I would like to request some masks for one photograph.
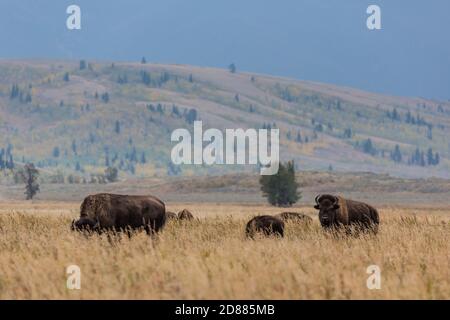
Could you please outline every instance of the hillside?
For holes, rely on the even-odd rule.
[[[170,141],[171,132],[178,127],[192,129],[192,120],[201,119],[205,128],[249,128],[276,127],[280,129],[280,155],[282,160],[295,159],[298,170],[364,171],[411,178],[439,177],[450,179],[450,103],[417,98],[387,96],[331,85],[242,72],[232,73],[227,70],[183,65],[170,65],[112,62],[47,61],[1,60],[0,65],[0,144],[3,161],[11,155],[16,166],[21,166],[25,162],[34,162],[51,180],[71,176],[72,182],[95,181],[94,174],[103,173],[106,166],[118,167],[120,178],[205,174],[220,174],[239,171],[256,172],[256,168],[249,166],[188,166],[176,167],[170,165],[170,151],[175,144]]]

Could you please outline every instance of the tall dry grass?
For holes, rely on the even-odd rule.
[[[69,231],[70,220],[78,215],[76,205],[47,204],[28,205],[14,204],[0,204],[0,298],[5,299],[241,299],[423,299],[450,299],[450,212],[443,210],[416,211],[409,209],[380,209],[382,223],[379,234],[375,236],[347,237],[333,237],[323,232],[316,218],[311,226],[288,223],[284,239],[265,238],[246,240],[243,227],[252,214],[280,212],[277,208],[233,205],[187,205],[200,220],[191,222],[170,222],[155,242],[143,232],[111,243],[106,236],[86,236]],[[73,264],[81,268],[81,290],[69,290],[66,286],[66,267]],[[369,290],[366,285],[368,266],[374,264],[381,268],[381,290]],[[184,207],[180,205],[167,208],[174,211]],[[312,215],[314,211],[307,208],[302,211]]]

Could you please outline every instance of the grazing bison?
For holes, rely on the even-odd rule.
[[[190,220],[194,219],[194,217],[192,213],[186,209],[184,209],[178,213],[178,219],[181,220]]]
[[[176,213],[170,211],[166,211],[166,220],[176,220],[178,218]]]
[[[311,222],[312,220],[312,218],[302,213],[290,212],[282,212],[282,213],[275,215],[284,221],[288,221],[305,222]]]
[[[115,231],[135,229],[143,227],[149,235],[159,231],[164,225],[166,221],[165,207],[164,203],[157,198],[152,196],[121,195],[104,193],[100,194],[90,195],[85,198],[81,205],[80,212],[80,219],[72,222],[72,230],[81,230],[85,229],[100,232],[106,230],[111,230]]]
[[[319,220],[323,228],[331,228],[343,226],[346,227],[355,226],[363,230],[370,230],[375,233],[378,231],[379,217],[377,210],[368,204],[343,198],[327,194],[319,195],[315,198],[316,205],[313,207],[319,211]]]
[[[266,215],[258,216],[253,218],[247,223],[246,228],[246,233],[247,237],[253,238],[256,232],[262,232],[265,236],[273,235],[277,235],[283,238],[284,234],[284,222],[280,218],[272,216]]]
[[[90,231],[94,231],[96,228],[96,221],[92,219],[85,217],[80,217],[80,219],[76,221],[74,219],[72,222],[71,229],[74,230],[82,231],[83,230]]]

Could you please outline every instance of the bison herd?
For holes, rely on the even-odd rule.
[[[80,219],[72,221],[71,230],[96,232],[101,233],[107,231],[119,232],[127,231],[129,235],[132,230],[143,229],[151,236],[161,230],[168,220],[194,220],[194,215],[185,208],[177,214],[166,210],[165,205],[162,201],[153,196],[122,195],[102,193],[103,194],[90,195],[85,198],[80,207]],[[320,224],[324,230],[344,230],[348,233],[352,233],[354,229],[358,231],[378,233],[379,217],[377,210],[368,204],[328,194],[316,196],[314,208],[318,210],[318,216]],[[311,223],[313,219],[307,215],[294,212],[284,212],[274,216],[262,215],[254,217],[246,224],[245,233],[247,237],[252,238],[257,234],[268,236],[273,235],[280,237],[284,237],[285,222]]]

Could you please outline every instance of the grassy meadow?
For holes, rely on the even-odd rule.
[[[87,236],[69,231],[70,221],[78,216],[79,204],[66,202],[0,202],[0,299],[450,299],[450,209],[385,207],[380,208],[381,222],[380,233],[375,236],[347,237],[334,237],[322,231],[313,208],[296,208],[295,211],[307,213],[315,219],[311,225],[287,223],[285,238],[262,238],[247,240],[244,235],[245,223],[255,214],[276,214],[283,209],[260,205],[212,204],[168,204],[166,209],[176,211],[187,207],[198,219],[191,222],[170,221],[157,239],[152,240],[143,232],[135,234],[131,239],[125,237],[109,242],[106,236]],[[66,268],[74,264],[81,268],[81,290],[69,290],[66,286],[67,277]],[[369,290],[365,284],[369,275],[365,272],[369,265],[378,265],[381,270],[381,289]]]

